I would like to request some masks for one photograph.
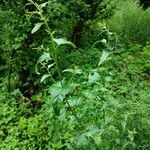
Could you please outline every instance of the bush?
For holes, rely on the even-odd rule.
[[[150,40],[150,28],[149,24],[150,20],[149,15],[150,17],[150,9],[147,9],[145,12],[140,6],[137,1],[131,1],[127,0],[118,8],[113,16],[108,21],[108,25],[113,32],[116,32],[122,36],[125,41],[129,42],[130,41],[142,44],[146,43],[145,42]]]

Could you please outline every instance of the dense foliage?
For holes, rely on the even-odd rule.
[[[133,1],[125,1],[123,5],[119,6],[118,11],[117,9],[113,17],[109,20],[108,21],[110,25],[110,29],[115,32],[116,32],[121,35],[124,39],[124,40],[128,41],[137,42],[143,44],[147,41],[149,41],[150,39],[149,34],[150,36],[150,25],[149,27],[150,19],[150,10],[149,8],[144,11],[142,7],[140,7],[140,5]]]
[[[148,150],[150,146],[150,59],[150,8],[150,4],[142,1],[128,0],[65,0],[21,0],[15,1],[9,0],[0,2],[0,89],[0,150],[48,150],[63,149],[74,150],[78,149],[107,150],[126,150],[130,149],[143,150]]]

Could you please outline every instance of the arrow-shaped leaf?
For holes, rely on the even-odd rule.
[[[72,42],[65,40],[67,39],[61,38],[57,38],[59,39],[54,38],[53,39],[56,43],[58,46],[67,44],[70,45],[75,48],[75,46]]]
[[[31,34],[33,34],[39,30],[43,23],[36,23],[34,27],[31,32]]]
[[[43,55],[41,55],[38,61],[39,62],[43,62],[44,61],[49,62],[47,61],[51,60],[50,54],[46,52],[44,52]]]
[[[104,50],[100,59],[100,61],[98,65],[99,66],[105,61],[106,61],[110,54],[110,52]]]
[[[47,2],[40,4],[41,9],[45,7],[47,7],[45,6],[49,3]]]

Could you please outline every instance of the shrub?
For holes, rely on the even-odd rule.
[[[147,9],[145,12],[140,6],[137,1],[131,1],[127,0],[118,8],[113,16],[108,21],[108,25],[112,31],[116,32],[121,35],[122,38],[128,42],[130,41],[135,42],[142,44],[150,40],[150,28],[149,23],[150,17],[150,9]]]

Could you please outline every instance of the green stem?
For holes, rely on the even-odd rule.
[[[50,38],[52,46],[53,54],[53,58],[55,62],[57,70],[60,80],[62,79],[61,76],[61,72],[59,67],[58,58],[58,50],[56,46],[55,45],[55,41],[53,39],[53,33],[52,33],[47,21],[45,17],[42,13],[42,11],[38,4],[34,2],[31,0],[29,0],[30,3],[34,5],[39,12],[38,15],[39,13],[40,18],[44,23],[46,30],[50,36]],[[49,52],[51,55],[50,51]]]
[[[47,67],[43,64],[41,62],[41,66],[42,64],[43,66],[47,71],[52,81],[55,83],[55,81],[52,76],[50,72]]]
[[[55,62],[59,77],[61,80],[61,73],[59,68],[58,59],[58,54],[57,49],[55,45],[55,43],[53,39],[53,35],[49,26],[46,19],[45,18],[42,14],[40,14],[41,20],[43,20],[44,23],[48,33],[50,36],[50,38],[52,46],[53,54],[53,58]]]
[[[55,45],[55,42],[53,37],[53,33],[52,33],[47,21],[45,17],[42,13],[42,11],[38,4],[34,2],[31,0],[28,1],[35,6],[38,11],[38,13],[37,13],[40,17],[40,18],[43,22],[45,26],[47,32],[50,36],[51,44],[52,44],[53,56],[54,62],[55,62],[58,73],[61,83],[62,87],[63,86],[61,76],[61,72],[59,67],[58,58],[58,49]],[[84,127],[80,120],[72,108],[67,100],[65,100],[65,101],[70,109],[70,110],[77,120],[82,128],[84,129]],[[44,66],[47,70],[51,77],[52,77],[49,71],[46,66]],[[56,81],[52,78],[51,78],[54,83]],[[49,52],[51,55],[50,51]]]

